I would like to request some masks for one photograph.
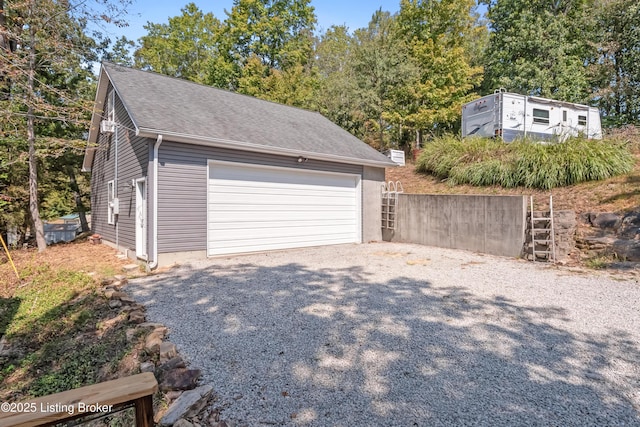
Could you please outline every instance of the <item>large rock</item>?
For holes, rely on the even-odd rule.
[[[196,388],[197,382],[201,375],[201,371],[197,369],[178,368],[170,371],[165,374],[160,386],[160,391],[181,390],[190,390]]]
[[[639,238],[640,234],[640,212],[631,212],[626,214],[622,220],[622,223],[618,232],[618,236],[620,239],[631,240],[635,240]]]
[[[145,349],[150,353],[159,353],[160,347],[163,341],[164,335],[162,332],[154,331],[147,336],[145,342]]]
[[[149,372],[154,372],[155,370],[155,366],[153,362],[148,361],[140,364],[140,370],[142,373]]]
[[[594,219],[592,219],[592,225],[599,228],[604,229],[609,229],[614,230],[620,227],[622,220],[621,216],[614,213],[601,213],[596,215]]]
[[[640,241],[636,240],[617,240],[612,244],[612,249],[615,254],[620,261],[639,262],[640,260]]]
[[[178,354],[176,346],[172,342],[165,341],[161,343],[159,350],[159,354],[160,362],[163,363],[170,360],[170,359],[175,358]]]
[[[170,427],[183,418],[188,418],[197,415],[205,406],[213,390],[211,385],[205,385],[183,393],[171,405],[160,421],[159,425],[162,427]]]
[[[163,381],[166,374],[171,371],[177,369],[182,368],[186,368],[186,365],[184,361],[180,356],[177,356],[164,363],[157,367],[155,374],[159,382]]]
[[[139,324],[145,322],[146,318],[145,314],[141,311],[139,310],[135,310],[131,312],[130,312],[128,316],[128,320],[130,323]]]

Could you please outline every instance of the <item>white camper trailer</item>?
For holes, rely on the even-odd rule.
[[[543,140],[548,140],[556,136],[561,140],[569,136],[585,135],[587,138],[602,139],[602,133],[600,117],[598,109],[584,105],[499,91],[492,95],[488,95],[466,104],[462,108],[462,136],[500,137],[506,142],[510,142],[519,137],[531,137]]]

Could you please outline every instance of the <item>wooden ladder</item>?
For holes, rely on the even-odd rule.
[[[390,181],[387,183],[382,183],[382,228],[385,229],[396,230],[396,210],[398,202],[398,194],[403,192],[402,184],[398,181],[394,182]]]
[[[530,196],[530,209],[531,231],[532,261],[535,262],[540,259],[545,261],[554,263],[556,262],[555,243],[555,234],[553,208],[553,203],[552,194],[549,197],[549,213],[547,217],[543,212],[538,218],[534,213],[534,207],[533,196]]]

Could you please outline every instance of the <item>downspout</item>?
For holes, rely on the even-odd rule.
[[[152,232],[153,246],[153,261],[147,263],[148,270],[152,270],[158,267],[158,263],[158,211],[158,164],[159,148],[164,137],[159,133],[153,149],[153,228]]]

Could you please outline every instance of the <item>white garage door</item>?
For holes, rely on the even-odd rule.
[[[359,175],[319,172],[285,168],[267,167],[236,163],[209,161],[208,199],[208,256],[291,248],[361,242],[360,179]]]

